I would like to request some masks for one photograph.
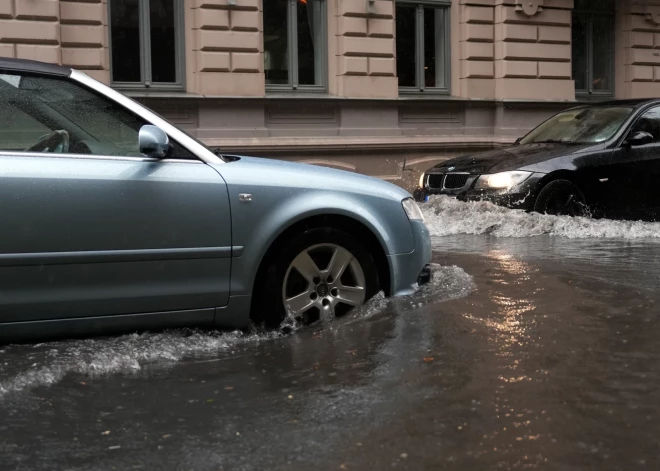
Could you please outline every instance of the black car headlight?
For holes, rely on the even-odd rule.
[[[509,171],[507,172],[503,172],[492,174],[484,174],[479,177],[475,185],[475,189],[497,189],[508,190],[522,183],[531,176],[532,172],[518,171]]]
[[[420,188],[424,189],[426,185],[426,173],[422,173],[419,180],[419,188]]]

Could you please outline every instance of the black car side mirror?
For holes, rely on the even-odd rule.
[[[522,139],[522,137],[518,137],[515,141],[514,144],[516,145],[520,143]]]
[[[625,144],[629,146],[639,146],[643,145],[648,144],[654,141],[654,136],[647,132],[641,131],[637,131],[632,136],[628,136],[625,141]]]

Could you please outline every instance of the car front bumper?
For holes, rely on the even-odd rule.
[[[391,255],[387,256],[389,265],[391,277],[391,285],[390,294],[395,296],[408,295],[412,294],[415,290],[416,285],[427,283],[430,281],[432,275],[429,264],[432,256],[432,250],[430,234],[425,224],[420,221],[411,221],[415,242],[415,249],[410,253]]]
[[[495,204],[513,209],[517,209],[532,210],[533,208],[539,182],[546,175],[541,173],[533,173],[531,176],[519,185],[510,190],[484,189],[477,190],[473,188],[476,177],[473,178],[467,188],[456,190],[435,189],[429,188],[419,189],[415,194],[417,201],[428,201],[428,198],[433,195],[443,195],[455,198],[460,201],[487,201]]]

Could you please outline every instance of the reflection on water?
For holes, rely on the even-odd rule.
[[[510,257],[516,263],[536,261],[541,260],[545,261],[544,269],[555,268],[590,279],[607,283],[612,282],[642,289],[655,290],[660,286],[660,265],[657,261],[660,250],[660,241],[603,239],[571,239],[546,235],[537,237],[521,238],[506,238],[483,235],[479,236],[467,235],[455,235],[442,237],[432,237],[435,250],[445,252],[470,254],[499,253],[501,257]]]

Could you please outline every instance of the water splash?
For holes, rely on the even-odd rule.
[[[29,390],[58,383],[68,374],[77,374],[92,378],[105,375],[119,373],[128,374],[138,372],[149,365],[168,365],[187,358],[214,355],[235,350],[258,342],[284,337],[281,331],[267,332],[251,330],[247,333],[238,331],[232,332],[204,331],[184,329],[157,333],[134,334],[117,337],[43,343],[32,345],[12,345],[0,348],[0,399],[9,393]],[[432,282],[418,289],[414,295],[398,298],[386,298],[381,292],[364,305],[354,310],[342,319],[328,323],[333,327],[339,327],[345,322],[359,321],[373,316],[394,303],[420,304],[431,300],[435,302],[465,295],[472,289],[472,278],[458,267],[441,267],[437,265],[433,267],[434,276]]]
[[[93,377],[120,372],[128,373],[138,371],[148,364],[177,362],[186,357],[209,354],[230,350],[242,343],[264,339],[269,337],[249,335],[238,332],[215,333],[190,330],[180,330],[154,334],[150,333],[125,335],[121,337],[44,343],[28,346],[19,345],[6,347],[0,351],[0,379],[0,398],[8,393],[57,383],[68,374],[79,374],[89,377]]]
[[[499,237],[525,237],[545,235],[558,236],[577,239],[582,238],[652,239],[660,239],[660,223],[653,223],[638,221],[616,221],[604,219],[594,219],[582,217],[554,216],[509,209],[486,202],[463,202],[444,196],[435,196],[430,199],[428,203],[421,205],[428,226],[432,236],[443,236],[461,234],[489,234]]]

